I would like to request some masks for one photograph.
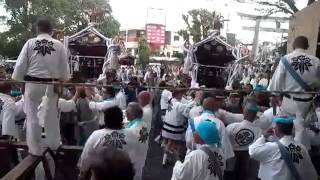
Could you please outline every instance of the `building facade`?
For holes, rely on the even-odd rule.
[[[309,53],[316,56],[320,59],[320,1],[318,1],[307,7],[293,15],[292,20],[291,18],[290,24],[288,42],[288,52],[291,52],[293,49],[292,44],[295,38],[299,36],[306,36],[309,40],[309,46],[308,53]]]

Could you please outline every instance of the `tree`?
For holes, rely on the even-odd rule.
[[[107,0],[0,0],[4,5],[5,8],[10,15],[6,20],[6,24],[9,28],[9,30],[0,34],[1,45],[0,46],[0,54],[7,57],[16,57],[19,53],[23,45],[27,40],[35,35],[34,27],[33,25],[37,18],[44,15],[50,19],[56,29],[63,32],[63,34],[68,34],[70,35],[86,27],[90,21],[87,19],[90,14],[100,19],[96,19],[98,23],[97,26],[100,31],[110,37],[118,34],[120,25],[111,14],[112,12],[111,6]]]
[[[139,55],[137,64],[140,65],[141,65],[144,69],[149,62],[150,58],[150,49],[147,42],[145,38],[144,39],[143,37],[139,39],[138,46],[138,55]]]
[[[205,9],[195,9],[188,11],[188,14],[184,15],[182,15],[182,19],[183,19],[187,27],[186,28],[179,31],[178,30],[178,34],[182,36],[185,40],[189,40],[189,37],[192,36],[194,42],[198,42],[207,37],[209,33],[210,30],[220,30],[223,26],[222,19],[224,18],[219,13],[215,12],[211,12]]]
[[[263,13],[268,16],[269,15],[281,12],[287,14],[292,15],[300,10],[298,8],[296,5],[296,0],[249,0],[249,2],[253,2],[264,6],[260,8],[257,8],[257,10],[262,12]],[[307,4],[306,5],[308,6],[315,2],[317,0],[308,0]]]
[[[112,9],[108,1],[109,0],[82,0],[82,3],[84,10],[83,10],[88,19],[87,20],[96,24],[97,24],[97,28],[107,36],[110,37],[114,37],[112,36],[118,35],[120,26],[119,22],[112,16]]]

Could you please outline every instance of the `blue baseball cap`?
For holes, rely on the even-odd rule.
[[[266,91],[266,88],[265,87],[261,85],[257,85],[254,90],[256,92],[261,92]]]
[[[277,117],[273,117],[273,122],[279,124],[293,124],[294,117],[282,116],[275,116]]]
[[[220,139],[218,130],[215,123],[210,120],[204,120],[199,123],[196,129],[197,134],[199,135],[201,139],[206,143],[204,144],[210,144],[208,145],[216,144],[220,143]]]

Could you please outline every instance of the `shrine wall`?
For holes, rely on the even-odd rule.
[[[316,55],[318,45],[320,49],[320,47],[318,44],[318,40],[320,24],[320,1],[318,1],[300,11],[293,15],[292,20],[291,18],[288,37],[288,44],[287,49],[288,53],[292,52],[293,48],[292,45],[294,41],[295,38],[299,36],[305,36],[308,38],[309,42],[309,46],[308,53],[313,54],[311,55]]]

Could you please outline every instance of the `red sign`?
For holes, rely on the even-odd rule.
[[[147,24],[146,27],[146,33],[145,33],[147,41],[149,44],[164,45],[165,43],[165,27],[164,25],[156,24]]]

